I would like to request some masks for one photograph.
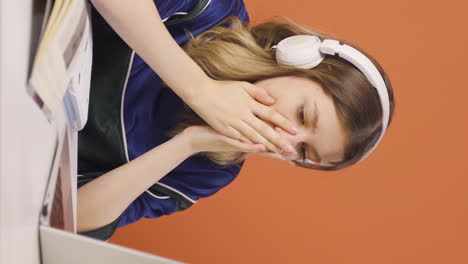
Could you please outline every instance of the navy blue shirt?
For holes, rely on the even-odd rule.
[[[125,93],[123,105],[124,123],[128,157],[130,161],[170,139],[165,134],[174,124],[176,113],[183,108],[183,102],[171,89],[162,87],[160,77],[135,53]],[[194,203],[199,199],[212,195],[232,181],[238,174],[243,163],[222,168],[201,155],[197,154],[187,159],[156,183],[177,193]],[[250,21],[242,0],[212,0],[208,6],[200,15],[189,21],[167,27],[172,36],[180,46],[190,38],[184,31],[184,27],[195,36],[212,27],[230,15],[235,15],[243,21]],[[168,196],[158,196],[150,192],[146,191],[130,204],[121,216],[117,227],[122,227],[138,220],[143,217],[154,218],[174,212],[176,207],[174,199]],[[162,20],[177,12],[188,11],[195,6],[198,0],[154,0]],[[172,63],[177,64],[177,60]]]

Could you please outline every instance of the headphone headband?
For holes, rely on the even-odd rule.
[[[339,41],[331,39],[325,39],[322,43],[317,36],[311,35],[295,35],[282,40],[271,48],[276,48],[276,59],[279,63],[299,68],[310,69],[317,66],[325,57],[325,55],[338,55],[358,68],[377,91],[380,99],[383,114],[382,121],[382,132],[377,142],[357,163],[368,157],[375,149],[380,142],[388,126],[390,109],[389,95],[384,81],[380,73],[373,63],[362,53],[349,45],[343,44],[339,44]]]

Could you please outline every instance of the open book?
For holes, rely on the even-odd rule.
[[[87,121],[92,59],[92,37],[89,7],[86,0],[48,0],[39,44],[36,53],[28,85],[29,93],[43,111],[50,122],[55,114],[65,103],[65,109],[70,127],[76,130],[82,129]]]

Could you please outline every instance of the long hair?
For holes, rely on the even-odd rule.
[[[354,65],[339,57],[327,55],[319,65],[311,69],[300,69],[290,66],[278,64],[275,57],[275,50],[270,48],[278,43],[283,39],[294,35],[303,34],[315,35],[321,39],[335,39],[360,51],[372,61],[382,76],[389,94],[390,106],[390,124],[394,110],[393,90],[390,81],[380,65],[371,57],[356,46],[348,42],[299,24],[286,17],[275,17],[271,20],[254,26],[242,21],[237,16],[229,16],[210,29],[194,37],[188,32],[191,37],[181,48],[200,66],[209,77],[216,80],[232,80],[254,82],[269,78],[292,75],[308,78],[318,83],[326,94],[332,98],[340,120],[351,134],[344,152],[344,160],[334,166],[327,167],[294,161],[296,165],[307,168],[329,171],[342,169],[355,163],[375,144],[381,134],[382,122],[382,112],[380,100],[376,90],[367,79]],[[187,127],[194,125],[209,125],[194,112],[185,105],[183,110],[178,115],[175,127],[168,132],[168,136],[173,136],[181,132]],[[228,165],[240,162],[246,158],[247,153],[239,152],[203,152],[202,154],[219,165]]]

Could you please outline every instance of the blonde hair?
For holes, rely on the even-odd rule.
[[[188,40],[182,47],[187,54],[200,66],[209,77],[216,80],[232,80],[254,82],[265,79],[276,77],[293,75],[308,78],[320,84],[325,93],[332,97],[334,103],[341,121],[350,132],[349,142],[345,148],[344,160],[329,167],[298,162],[294,161],[297,166],[327,171],[341,169],[356,163],[376,142],[381,132],[382,118],[382,112],[379,97],[376,91],[367,80],[365,76],[353,65],[341,58],[327,55],[319,65],[311,69],[300,69],[289,66],[278,64],[275,58],[275,50],[270,48],[286,37],[301,34],[317,35],[321,40],[330,38],[338,40],[359,50],[371,60],[383,76],[389,94],[390,104],[390,125],[394,109],[393,91],[389,80],[382,68],[375,60],[356,46],[337,38],[299,24],[286,17],[276,17],[269,21],[253,26],[246,22],[242,22],[237,16],[229,16],[212,28]],[[185,105],[184,109],[179,113],[175,127],[168,132],[168,136],[174,136],[182,131],[187,127],[194,125],[208,125],[196,113]],[[247,153],[237,152],[205,152],[201,153],[218,165],[228,165],[237,163],[245,159]]]

